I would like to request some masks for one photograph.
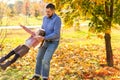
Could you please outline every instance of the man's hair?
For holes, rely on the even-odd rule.
[[[51,10],[55,10],[55,5],[51,3],[49,3],[46,7],[46,8],[50,8]]]

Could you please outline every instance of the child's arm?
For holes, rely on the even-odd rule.
[[[34,36],[34,38],[35,38],[39,41],[45,40],[44,39],[44,37],[40,36]]]
[[[32,35],[35,35],[35,33],[28,28],[20,24],[20,28],[21,27],[27,32]]]

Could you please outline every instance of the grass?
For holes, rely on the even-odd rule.
[[[43,17],[37,17],[39,18],[35,17],[30,16],[30,17],[22,15],[18,15],[20,16],[8,17],[3,17],[1,21],[2,21],[2,24],[0,24],[2,26],[9,26],[7,25],[12,26],[16,26],[20,23],[21,23],[28,26],[41,25],[42,21],[41,22],[42,18]]]
[[[85,80],[86,78],[86,74],[92,74],[92,77],[95,71],[101,68],[100,64],[103,63],[105,64],[106,63],[105,58],[105,46],[104,41],[103,34],[101,34],[102,38],[98,38],[96,34],[90,33],[87,32],[88,28],[86,27],[81,27],[81,31],[78,31],[76,32],[71,29],[67,30],[62,30],[61,35],[61,41],[59,46],[56,52],[53,56],[53,58],[51,62],[50,79],[53,80]],[[37,53],[37,49],[31,49],[29,53],[21,59],[20,59],[15,63],[9,67],[6,71],[1,71],[0,74],[0,80],[28,80],[34,73],[35,65],[35,61]],[[24,42],[30,35],[23,30],[19,29],[20,30],[7,30],[7,36],[4,41],[2,45],[3,47],[2,51],[0,52],[0,56],[2,56],[6,54],[11,50],[20,44],[23,44]],[[120,38],[120,34],[119,30],[117,30],[113,29],[112,36],[112,43],[113,51],[115,58],[114,57],[115,63],[115,65],[114,66],[120,69],[120,61],[119,63],[120,55],[119,50],[120,50],[119,46],[120,42],[119,43]],[[109,75],[105,76],[96,76],[91,79],[88,78],[87,80],[110,80],[114,79],[115,80],[119,80],[120,75]]]

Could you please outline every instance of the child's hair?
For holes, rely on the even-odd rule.
[[[39,31],[38,35],[43,36],[45,36],[45,30],[43,29],[39,29]]]

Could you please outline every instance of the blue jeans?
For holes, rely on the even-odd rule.
[[[50,63],[50,62],[52,58],[52,56],[58,46],[59,42],[60,41],[56,41],[48,42],[50,41],[45,41],[42,47],[39,48],[38,54],[36,60],[37,58],[36,65],[35,74],[40,76],[40,75],[44,78],[48,78],[49,77]]]

